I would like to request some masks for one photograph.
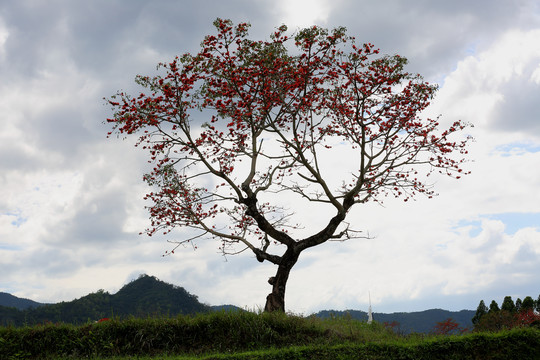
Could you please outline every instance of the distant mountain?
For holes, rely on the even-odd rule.
[[[378,322],[390,324],[395,321],[399,324],[396,330],[403,333],[409,333],[413,332],[422,333],[428,333],[432,331],[437,322],[441,322],[449,318],[451,318],[463,328],[473,328],[472,319],[476,311],[468,310],[463,310],[455,312],[439,309],[430,309],[425,311],[406,313],[393,313],[389,314],[383,313],[373,313],[373,319]],[[322,318],[327,318],[332,316],[343,317],[349,316],[354,319],[365,321],[367,320],[367,313],[362,311],[350,310],[340,311],[324,310],[313,315]]]
[[[233,305],[208,306],[199,302],[197,296],[188,293],[184,288],[163,282],[155,277],[142,274],[139,278],[127,284],[116,293],[112,295],[102,290],[96,292],[72,301],[53,304],[42,304],[26,299],[21,299],[5,293],[0,293],[0,326],[11,324],[17,326],[49,322],[60,322],[80,324],[101,319],[107,317],[127,317],[132,316],[143,317],[156,315],[173,316],[180,314],[192,314],[213,311],[244,311],[240,308]],[[437,323],[451,318],[463,327],[472,327],[471,320],[476,311],[466,310],[454,312],[438,309],[434,309],[419,312],[386,314],[382,313],[373,313],[374,321],[391,323],[395,321],[400,324],[395,330],[404,333],[416,332],[421,333],[429,333]],[[367,312],[352,310],[341,311],[325,310],[312,315],[322,318],[348,316],[354,319],[367,321]]]
[[[121,288],[117,293],[112,295],[102,290],[69,302],[64,302],[21,310],[0,306],[0,325],[12,324],[18,326],[25,324],[34,324],[48,322],[61,322],[79,324],[107,317],[122,317],[133,316],[142,317],[158,315],[167,316],[174,316],[180,314],[192,314],[211,311],[210,307],[199,302],[196,296],[187,292],[184,288],[165,283],[152,276],[143,275]]]
[[[184,288],[163,282],[152,276],[142,275],[136,280],[126,285],[111,297],[111,305],[117,315],[126,315],[145,316],[155,314],[167,315],[190,314],[205,312],[209,311],[210,307],[199,302],[197,296],[188,293]]]
[[[234,305],[215,305],[210,308],[214,311],[229,311],[234,312],[239,311],[243,311],[245,310],[241,308]]]
[[[23,298],[19,298],[8,293],[0,292],[0,306],[16,308],[17,309],[22,310],[30,308],[36,308],[45,304],[40,303],[27,299]]]

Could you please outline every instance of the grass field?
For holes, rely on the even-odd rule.
[[[369,324],[346,318],[322,319],[281,314],[257,314],[250,312],[222,312],[171,318],[157,318],[112,320],[97,324],[91,323],[80,326],[64,324],[50,324],[23,328],[7,327],[0,328],[0,359],[160,359],[355,359],[540,359],[540,330],[533,328],[522,328],[494,333],[472,333],[463,335],[441,336],[420,334],[400,335],[378,323]]]

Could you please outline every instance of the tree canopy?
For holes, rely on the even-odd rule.
[[[439,130],[439,119],[420,118],[420,113],[430,104],[438,85],[426,83],[422,77],[405,71],[406,59],[400,55],[382,56],[372,44],[357,45],[342,27],[330,30],[314,26],[287,36],[287,26],[278,27],[267,42],[248,39],[249,24],[217,19],[214,24],[218,33],[205,37],[197,54],[185,54],[159,66],[164,74],[153,77],[137,75],[136,82],[148,91],[135,96],[120,92],[108,99],[115,115],[108,120],[113,126],[113,132],[123,135],[139,134],[138,145],[148,150],[154,167],[143,179],[156,190],[146,196],[154,204],[149,209],[152,225],[146,232],[151,235],[157,232],[168,233],[175,228],[192,229],[193,234],[175,242],[179,245],[205,237],[219,239],[223,254],[235,254],[249,249],[259,261],[268,261],[278,266],[278,272],[269,281],[273,289],[267,300],[267,310],[283,310],[285,286],[289,273],[302,251],[332,239],[344,240],[359,236],[344,220],[352,206],[372,201],[379,202],[389,195],[406,200],[420,194],[434,196],[434,191],[426,176],[436,171],[459,179],[465,171],[461,167],[469,138],[453,139],[454,134],[468,125],[456,120],[447,129]],[[304,225],[295,219],[294,203],[307,200],[329,215],[326,222],[306,236],[296,231]],[[347,161],[335,161],[346,155]]]
[[[514,312],[516,309],[516,307],[513,300],[511,296],[505,296],[505,297],[501,306],[501,310],[504,310],[510,312]]]
[[[487,306],[485,304],[483,300],[481,300],[478,306],[475,314],[473,318],[472,319],[472,323],[475,325],[479,322],[482,317],[487,314],[489,310]]]

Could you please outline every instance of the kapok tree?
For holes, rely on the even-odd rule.
[[[265,311],[284,310],[286,284],[291,270],[304,250],[332,240],[344,240],[360,236],[344,221],[352,206],[393,196],[407,200],[418,194],[434,195],[432,188],[418,172],[423,167],[426,175],[436,171],[458,178],[462,175],[462,156],[468,139],[451,140],[452,135],[467,126],[458,120],[441,132],[437,119],[421,119],[419,115],[428,106],[438,87],[423,81],[420,75],[405,72],[406,58],[399,56],[381,56],[371,43],[357,46],[353,37],[347,36],[344,27],[329,31],[319,27],[306,28],[289,37],[286,26],[279,27],[266,42],[248,39],[248,23],[234,25],[228,20],[217,19],[214,24],[218,33],[205,37],[197,55],[187,54],[157,66],[164,73],[156,77],[138,76],[135,81],[148,91],[134,97],[121,91],[107,100],[114,112],[111,134],[139,135],[137,145],[148,151],[154,167],[143,179],[154,189],[145,197],[153,203],[149,209],[152,226],[145,231],[150,235],[159,232],[168,233],[177,227],[194,231],[183,239],[171,241],[176,245],[169,254],[179,246],[206,237],[217,239],[224,255],[250,250],[259,262],[268,261],[278,266],[276,274],[268,280],[273,289],[266,299]],[[294,221],[294,205],[309,201],[312,210],[328,212],[328,221],[301,237],[302,224]]]

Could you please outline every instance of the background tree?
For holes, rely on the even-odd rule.
[[[475,314],[472,320],[473,325],[476,325],[485,314],[487,314],[489,309],[488,309],[483,300],[481,300],[478,306]]]
[[[480,320],[474,327],[474,331],[493,331],[491,332],[499,331],[505,329],[510,329],[516,326],[516,314],[503,310],[496,311],[491,311],[480,319]]]
[[[491,301],[489,308],[489,313],[494,313],[500,311],[499,307],[496,301],[494,300]]]
[[[522,309],[522,300],[519,298],[518,297],[515,303],[515,307],[514,312],[520,312]]]
[[[535,303],[532,297],[530,296],[526,296],[523,300],[521,307],[521,310],[524,311],[534,310],[535,306]]]
[[[511,313],[515,312],[516,310],[516,308],[511,296],[505,296],[505,297],[501,306],[501,310],[507,311]]]
[[[536,312],[540,313],[540,294],[535,302],[535,308]]]
[[[149,151],[154,167],[143,179],[156,190],[146,196],[154,203],[149,209],[152,224],[147,233],[168,232],[177,227],[194,230],[190,235],[175,242],[176,247],[207,236],[219,240],[223,254],[236,254],[249,249],[259,262],[268,261],[277,266],[276,274],[268,280],[273,289],[267,298],[265,311],[285,310],[285,290],[290,271],[303,251],[331,240],[344,240],[360,236],[344,221],[352,206],[370,201],[381,202],[386,195],[407,200],[420,193],[432,197],[435,193],[425,177],[435,171],[457,178],[462,175],[462,158],[468,138],[452,139],[453,134],[467,125],[458,121],[440,131],[438,119],[422,119],[419,115],[430,103],[438,87],[423,81],[422,76],[404,71],[407,60],[399,55],[381,57],[372,44],[356,45],[354,38],[347,36],[344,27],[330,31],[316,26],[301,30],[291,37],[286,35],[287,28],[282,26],[266,41],[248,40],[248,24],[233,25],[230,21],[218,19],[214,23],[218,34],[206,36],[197,55],[186,54],[158,67],[165,73],[156,77],[138,76],[135,81],[149,92],[134,96],[120,92],[107,101],[113,106],[114,116],[108,120],[113,126],[113,132],[123,135],[140,134],[138,144]],[[304,229],[301,220],[294,221],[290,206],[311,202],[311,210],[329,214],[327,222],[316,229]],[[334,159],[345,156],[349,161],[339,166]]]

